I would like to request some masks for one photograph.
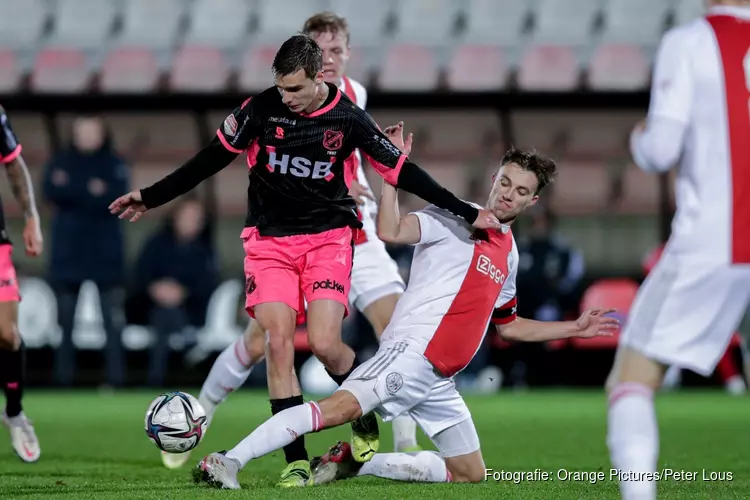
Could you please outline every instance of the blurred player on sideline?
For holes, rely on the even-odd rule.
[[[409,283],[382,337],[382,342],[375,356],[358,367],[331,397],[286,410],[269,419],[228,453],[213,453],[202,460],[194,472],[195,480],[226,489],[240,489],[236,474],[252,459],[257,459],[291,442],[297,436],[341,425],[375,409],[386,421],[406,412],[415,419],[437,447],[438,453],[427,451],[412,453],[377,453],[367,464],[356,463],[349,443],[338,443],[326,454],[314,472],[314,485],[357,475],[373,475],[396,480],[430,482],[478,482],[484,480],[486,471],[475,426],[468,409],[452,378],[469,364],[483,340],[491,321],[503,337],[523,341],[542,341],[579,336],[611,335],[619,321],[600,310],[587,310],[577,321],[541,322],[516,317],[516,279],[519,257],[510,225],[523,210],[537,202],[540,191],[555,176],[555,162],[534,153],[512,150],[507,152],[495,177],[486,207],[502,222],[500,229],[476,230],[455,215],[433,206],[400,218],[396,188],[384,182],[378,214],[378,235],[386,242],[416,245]],[[385,130],[396,144],[408,154],[412,136],[404,144],[401,124]]]
[[[332,379],[340,384],[359,364],[353,350],[341,341],[342,320],[348,313],[348,298],[356,232],[362,228],[353,198],[347,192],[355,173],[345,162],[357,148],[361,150],[381,177],[393,184],[459,216],[479,228],[500,227],[492,212],[474,207],[447,191],[395,147],[367,114],[335,86],[324,81],[322,49],[307,35],[295,35],[282,44],[273,62],[274,86],[247,100],[223,121],[213,142],[176,171],[146,189],[130,192],[111,203],[110,210],[134,222],[147,210],[171,201],[230,164],[240,154],[246,150],[249,168],[248,215],[242,237],[245,251],[246,309],[257,320],[268,338],[267,354],[269,389],[273,414],[304,403],[294,375],[294,332],[307,315],[307,330],[313,353],[322,361]],[[352,424],[352,438],[358,460],[368,461],[380,446],[377,419],[371,412]],[[310,479],[310,465],[304,443],[296,440],[293,459],[284,470],[279,485],[287,487],[302,486]]]
[[[397,265],[389,255],[382,241],[377,237],[374,220],[377,209],[358,150],[347,160],[347,166],[357,173],[350,185],[350,193],[358,204],[357,212],[363,227],[355,241],[355,252],[351,278],[350,303],[365,315],[379,338],[391,318],[395,306],[405,287]],[[199,401],[207,412],[209,424],[218,405],[224,401],[229,393],[242,386],[249,376],[254,366],[261,362],[265,355],[265,334],[257,321],[251,319],[242,338],[226,348],[216,360],[200,392]],[[349,33],[346,19],[329,12],[324,12],[311,17],[304,23],[303,32],[313,37],[323,51],[323,69],[325,81],[335,85],[360,107],[365,110],[367,93],[364,86],[344,75],[349,57]],[[393,425],[394,451],[414,451],[418,449],[416,438],[416,424],[410,417],[394,419]],[[181,467],[189,458],[190,453],[173,454],[162,452],[163,463],[169,468]]]
[[[12,259],[12,246],[5,225],[5,218],[0,204],[0,376],[6,400],[6,404],[2,419],[9,430],[11,443],[16,454],[25,462],[36,462],[40,455],[40,446],[34,428],[24,413],[22,407],[25,372],[25,358],[24,345],[18,329],[18,304],[20,300],[19,289],[15,268]],[[12,191],[20,205],[26,222],[22,237],[27,255],[34,257],[39,256],[43,249],[43,242],[31,178],[21,154],[22,148],[13,131],[8,117],[4,109],[0,106],[0,163],[5,164],[5,169]]]
[[[663,37],[656,59],[647,123],[637,125],[631,136],[631,151],[638,166],[647,172],[665,172],[680,161],[676,184],[676,212],[671,235],[663,255],[641,287],[620,338],[618,351],[607,384],[609,399],[607,440],[613,465],[624,472],[619,486],[624,499],[656,499],[656,480],[659,439],[653,397],[660,386],[666,367],[673,364],[709,377],[726,348],[741,319],[750,298],[750,130],[750,1],[713,1],[707,16],[671,30]]]

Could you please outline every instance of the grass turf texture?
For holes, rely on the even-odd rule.
[[[256,392],[240,392],[231,396],[218,412],[208,433],[183,470],[167,470],[162,466],[158,451],[145,435],[143,419],[147,406],[156,394],[148,392],[123,392],[106,396],[91,392],[31,392],[26,396],[25,409],[35,425],[42,445],[40,462],[26,465],[13,455],[5,432],[0,433],[0,499],[127,499],[274,498],[399,499],[415,497],[491,499],[619,498],[617,484],[609,479],[609,461],[605,443],[606,409],[604,396],[598,392],[559,392],[501,393],[497,396],[467,398],[478,428],[487,467],[499,471],[533,472],[536,468],[551,475],[547,481],[490,481],[474,485],[400,483],[377,478],[364,477],[302,490],[278,490],[273,486],[285,462],[281,451],[252,462],[240,473],[241,491],[212,490],[192,483],[190,471],[202,454],[231,447],[271,414],[266,395]],[[693,481],[662,480],[659,484],[660,498],[750,498],[750,434],[748,430],[748,400],[714,392],[684,392],[659,396],[657,400],[662,440],[659,467],[698,472]],[[306,436],[311,457],[321,453],[338,439],[348,439],[348,427]],[[603,471],[605,479],[597,482],[557,478],[559,469],[565,473]],[[389,424],[381,424],[381,451],[390,451],[392,444]],[[703,481],[703,470],[733,474],[730,481]],[[420,431],[420,444],[432,447]]]

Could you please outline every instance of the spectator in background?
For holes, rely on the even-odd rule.
[[[555,235],[555,222],[553,213],[547,207],[537,206],[527,212],[531,219],[531,224],[525,237],[520,238],[518,245],[519,249],[518,300],[518,314],[523,317],[532,318],[539,321],[561,321],[567,311],[577,310],[581,282],[584,275],[585,266],[582,253],[569,245],[561,238]],[[544,348],[542,344],[521,343],[513,346],[518,352],[518,360],[510,373],[511,383],[517,386],[525,386],[527,382],[527,373],[534,356],[540,354]]]
[[[148,378],[148,385],[155,387],[163,385],[170,352],[169,339],[172,334],[183,332],[187,326],[201,327],[205,322],[205,315],[209,300],[219,281],[219,276],[210,229],[203,206],[197,198],[187,197],[180,200],[162,229],[152,236],[145,245],[138,260],[136,270],[136,294],[142,297],[148,316],[148,322],[155,332],[155,340],[151,350]]]
[[[114,388],[124,384],[124,364],[121,334],[124,324],[123,306],[124,260],[124,235],[121,221],[111,217],[108,208],[110,200],[129,190],[128,170],[124,161],[113,149],[110,134],[101,118],[92,116],[80,116],[74,120],[72,128],[72,142],[67,148],[55,154],[47,166],[44,181],[44,195],[54,209],[51,232],[51,254],[49,262],[48,279],[56,293],[58,304],[58,321],[62,330],[62,341],[56,353],[55,364],[55,378],[57,383],[64,386],[72,385],[75,373],[75,350],[72,340],[76,307],[80,288],[83,282],[89,280],[96,284],[99,292],[102,316],[106,337],[106,383]]]

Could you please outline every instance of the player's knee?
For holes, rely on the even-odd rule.
[[[20,336],[16,324],[12,322],[0,322],[0,348],[8,350],[9,349],[15,349],[20,343]]]
[[[472,460],[464,460],[448,459],[446,462],[446,468],[451,473],[451,482],[462,483],[477,483],[485,480],[485,474],[486,470],[482,461]]]
[[[485,470],[476,470],[472,469],[470,470],[464,471],[457,473],[452,473],[452,482],[459,483],[477,483],[485,480]]]
[[[308,333],[308,342],[313,353],[326,365],[327,361],[336,357],[339,349],[343,344],[339,336],[337,336],[334,332],[318,330],[314,331],[310,330]]]
[[[294,350],[294,342],[293,338],[294,332],[289,332],[282,328],[272,326],[267,329],[267,343],[269,362],[273,364],[283,363],[291,359],[293,364]]]

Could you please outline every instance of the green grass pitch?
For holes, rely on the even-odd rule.
[[[284,463],[281,451],[250,463],[241,474],[242,491],[219,491],[196,486],[191,481],[189,466],[175,472],[162,467],[158,451],[145,436],[143,417],[148,404],[156,394],[148,392],[124,392],[108,395],[86,392],[28,392],[24,407],[35,425],[42,444],[42,456],[37,464],[24,464],[12,454],[6,434],[0,429],[0,499],[149,499],[252,498],[399,499],[416,497],[498,499],[502,498],[567,499],[619,498],[617,484],[609,479],[609,461],[605,441],[606,409],[604,396],[600,392],[536,391],[525,393],[501,393],[496,396],[467,398],[476,422],[487,467],[497,471],[533,472],[536,468],[551,475],[547,481],[489,481],[474,485],[398,483],[369,476],[302,490],[277,490],[273,485]],[[717,499],[750,497],[750,444],[748,400],[714,392],[684,392],[659,396],[657,405],[662,439],[659,467],[696,472],[695,480],[679,481],[672,479],[659,482],[660,499]],[[271,414],[265,394],[245,391],[233,395],[220,409],[206,437],[188,464],[192,468],[202,454],[231,447]],[[338,439],[347,439],[349,428],[339,428],[306,437],[311,456],[322,452]],[[381,451],[391,451],[390,424],[381,425]],[[583,471],[590,473],[601,471],[605,477],[600,481],[575,480],[573,473]],[[729,481],[704,481],[703,471],[732,475]],[[423,446],[431,444],[420,434]]]

